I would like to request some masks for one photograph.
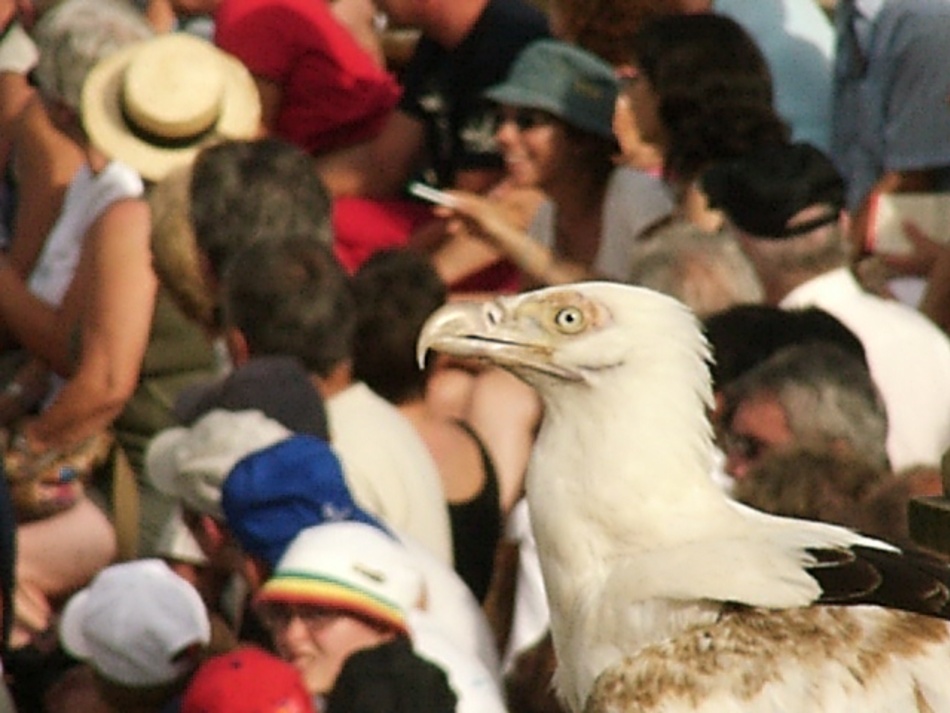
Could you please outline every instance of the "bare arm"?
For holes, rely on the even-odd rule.
[[[485,443],[491,455],[497,471],[502,511],[507,516],[511,509],[524,492],[524,477],[540,419],[542,408],[536,392],[508,372],[492,367],[476,377],[466,418]]]
[[[60,211],[68,185],[84,161],[81,148],[54,127],[37,96],[24,110],[15,128],[13,158],[21,195],[30,197],[18,202],[10,258],[17,272],[24,278],[31,272],[46,239]]]
[[[933,190],[933,182],[931,172],[924,170],[919,171],[893,171],[885,173],[877,182],[857,210],[853,211],[851,217],[851,240],[856,255],[862,254],[865,249],[872,216],[872,207],[875,195],[886,193],[919,192]]]
[[[333,13],[337,20],[348,29],[356,41],[374,60],[377,64],[384,67],[386,63],[380,36],[376,28],[375,22],[376,8],[372,0],[333,0],[331,7]]]
[[[0,258],[0,314],[20,345],[45,362],[59,375],[67,377],[74,373],[75,361],[72,346],[73,331],[87,307],[86,302],[98,278],[92,276],[88,267],[83,265],[93,258],[90,252],[96,245],[120,242],[140,227],[141,217],[136,214],[145,203],[135,199],[115,202],[92,225],[85,236],[79,264],[59,307],[52,306],[31,293],[25,280],[20,277],[10,261]]]
[[[33,91],[24,75],[10,72],[0,72],[0,170],[5,170],[8,162],[13,141],[14,128],[21,114],[33,96]]]
[[[262,133],[272,133],[281,104],[283,97],[283,91],[280,85],[265,78],[255,75],[254,80],[257,87],[261,102],[261,125]]]
[[[411,174],[421,161],[424,149],[424,129],[421,123],[403,112],[396,110],[390,116],[379,135],[373,140],[321,156],[316,159],[317,171],[334,196],[354,195],[381,198],[398,195]]]
[[[950,336],[950,242],[942,247],[942,249],[929,276],[927,288],[920,305],[920,310],[929,317]]]
[[[461,219],[465,225],[458,229],[467,230],[472,234],[481,237],[516,265],[533,282],[544,285],[564,284],[591,278],[595,275],[590,269],[578,263],[558,256],[508,219],[504,210],[489,199],[463,192],[452,192],[458,201],[456,209],[438,208],[436,212],[452,219]]]
[[[25,429],[31,441],[43,445],[60,445],[72,443],[90,435],[111,423],[117,417],[136,388],[149,336],[158,282],[152,270],[149,246],[150,219],[147,204],[140,200],[129,200],[116,204],[99,232],[87,243],[79,268],[81,278],[88,291],[82,305],[81,324],[81,349],[75,372],[46,411]]]
[[[175,29],[176,15],[170,0],[149,0],[145,12],[147,19],[157,33],[171,32]]]

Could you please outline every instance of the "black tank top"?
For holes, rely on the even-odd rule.
[[[479,602],[483,601],[487,593],[493,572],[495,552],[501,533],[501,517],[497,477],[491,457],[481,440],[469,425],[461,421],[456,421],[476,442],[481,454],[485,478],[481,491],[465,502],[448,505],[453,542],[455,570],[470,588]]]

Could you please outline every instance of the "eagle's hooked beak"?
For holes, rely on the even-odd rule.
[[[517,298],[499,298],[485,303],[462,302],[445,305],[432,314],[423,326],[417,344],[417,362],[422,366],[427,353],[430,349],[458,357],[483,358],[517,373],[527,369],[574,381],[584,378],[580,372],[555,363],[554,358],[555,350],[544,330],[531,318],[519,314]]]

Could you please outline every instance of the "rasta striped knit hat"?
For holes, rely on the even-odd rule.
[[[378,528],[359,522],[337,522],[314,526],[301,531],[292,542],[279,562],[273,575],[261,588],[256,601],[259,606],[270,603],[314,606],[325,610],[342,612],[407,633],[406,613],[421,603],[424,597],[423,579],[411,556],[400,543]]]

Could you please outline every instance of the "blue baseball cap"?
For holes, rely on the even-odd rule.
[[[249,455],[235,464],[222,485],[221,503],[228,528],[245,552],[264,561],[273,569],[297,534],[306,528],[330,522],[359,522],[373,526],[390,535],[390,531],[377,519],[356,504],[345,481],[340,461],[326,441],[309,435],[297,435]]]

